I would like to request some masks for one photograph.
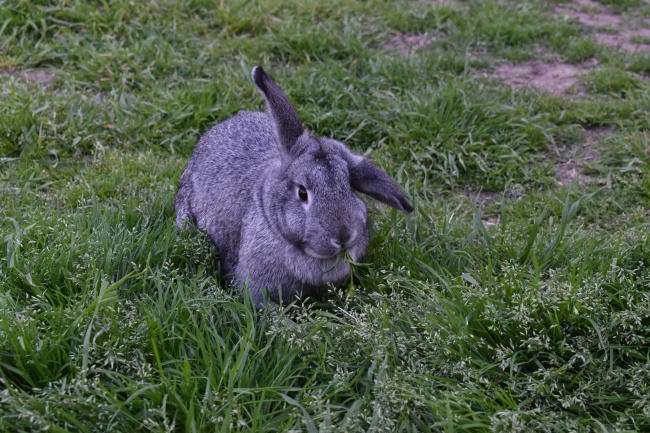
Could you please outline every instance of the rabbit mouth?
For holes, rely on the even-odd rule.
[[[314,258],[321,259],[331,259],[335,258],[344,252],[344,251],[340,249],[333,251],[329,253],[318,252],[306,246],[303,250],[306,254]]]

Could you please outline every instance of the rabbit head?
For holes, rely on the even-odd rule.
[[[304,128],[296,111],[285,95],[269,77],[259,65],[252,70],[252,79],[266,100],[268,113],[272,121],[280,157],[266,182],[261,198],[265,215],[272,227],[297,248],[313,258],[326,259],[335,257],[348,250],[354,259],[359,259],[363,254],[367,241],[367,213],[365,205],[356,192],[367,194],[406,213],[410,213],[413,209],[391,178],[382,170],[363,158],[352,153],[341,143],[333,139],[311,136]]]

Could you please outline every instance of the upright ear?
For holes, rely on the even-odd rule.
[[[356,190],[372,197],[383,203],[393,207],[409,215],[413,211],[413,207],[406,199],[399,188],[387,173],[370,162],[363,159],[361,161],[350,166],[349,169],[351,186]]]
[[[287,97],[275,83],[266,73],[260,65],[253,68],[251,73],[253,81],[265,99],[267,104],[267,111],[272,119],[277,139],[280,146],[280,151],[286,155],[291,155],[293,146],[304,131],[302,123],[295,109]]]

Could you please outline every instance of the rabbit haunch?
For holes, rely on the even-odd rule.
[[[218,124],[201,137],[182,177],[174,204],[177,212],[176,225],[181,229],[187,219],[207,234],[215,246],[225,272],[240,287],[245,287],[259,308],[264,305],[264,291],[268,290],[271,299],[290,301],[297,294],[308,295],[325,288],[330,283],[339,284],[349,276],[350,268],[343,256],[347,252],[354,261],[362,259],[368,243],[367,210],[356,192],[367,194],[406,213],[413,210],[399,188],[385,172],[363,158],[350,152],[341,142],[325,137],[313,137],[304,128],[296,111],[286,96],[259,66],[252,70],[252,79],[267,102],[267,112],[242,112]]]

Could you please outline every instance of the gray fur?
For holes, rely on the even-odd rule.
[[[271,300],[291,301],[296,294],[309,295],[325,288],[328,283],[339,284],[349,276],[350,267],[342,255],[347,251],[355,262],[363,258],[368,242],[367,209],[354,190],[363,192],[408,214],[413,209],[396,185],[385,172],[347,149],[343,144],[333,139],[313,137],[305,130],[293,106],[284,94],[259,66],[252,70],[252,79],[267,101],[267,112],[242,112],[215,126],[200,139],[182,177],[174,204],[177,212],[175,224],[182,229],[188,220],[206,233],[215,246],[225,272],[241,287],[245,287],[259,308],[264,304],[264,290],[268,289]],[[300,185],[305,187],[309,201],[304,202],[304,191],[300,191]]]

